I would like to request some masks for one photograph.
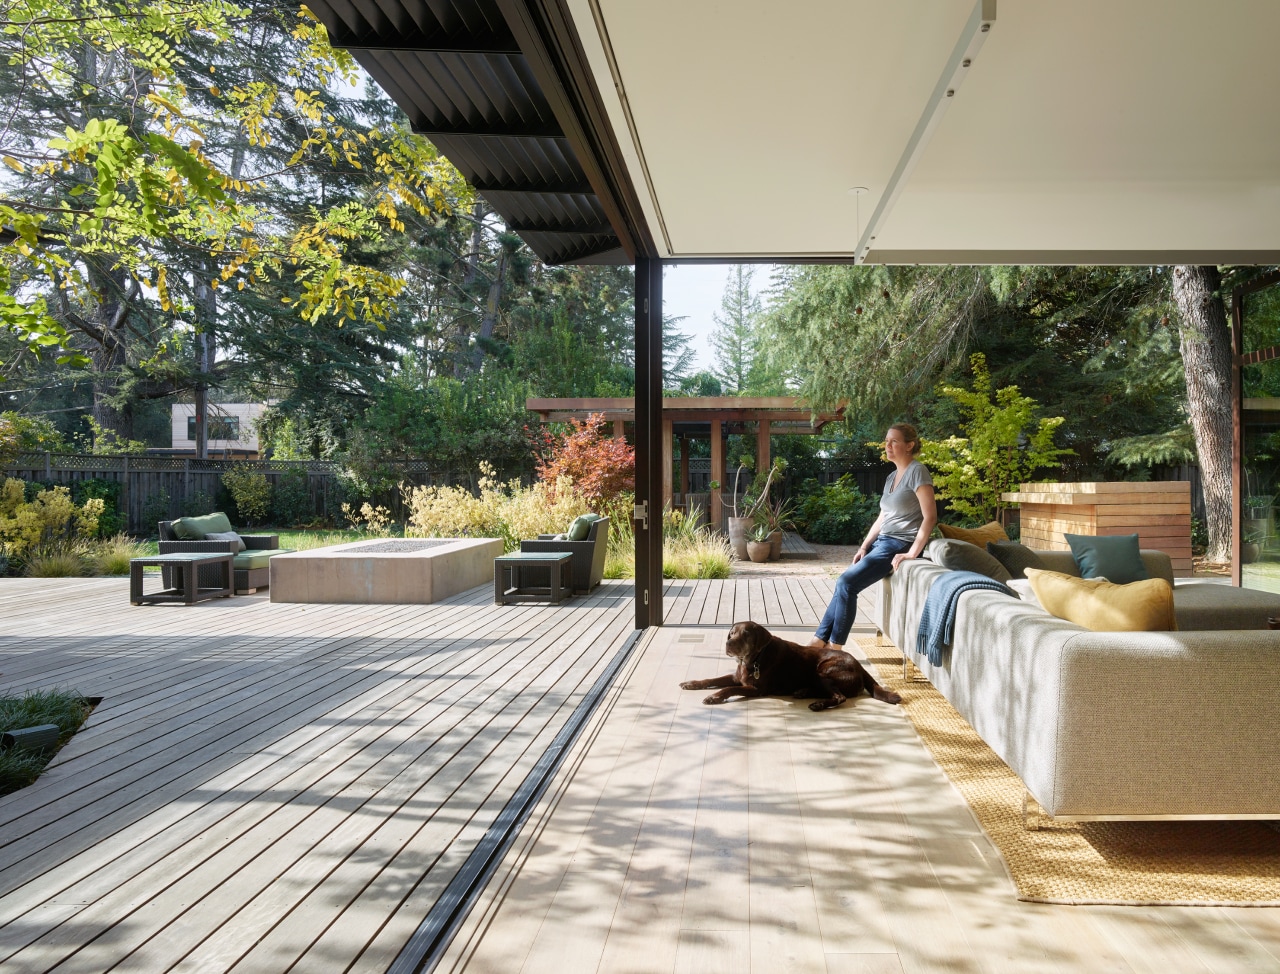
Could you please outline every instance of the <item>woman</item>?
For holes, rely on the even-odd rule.
[[[858,593],[886,577],[904,561],[919,557],[937,521],[936,505],[930,472],[915,457],[921,448],[916,427],[906,423],[897,423],[888,428],[884,442],[885,453],[896,469],[886,484],[881,498],[880,513],[857,552],[851,565],[838,579],[832,599],[810,645],[841,649],[847,640],[856,612]]]

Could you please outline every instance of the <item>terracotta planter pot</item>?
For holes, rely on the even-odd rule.
[[[770,542],[747,541],[747,546],[748,554],[751,561],[759,563],[766,562],[769,558],[771,550],[771,546]]]
[[[752,519],[743,517],[728,517],[726,520],[730,543],[733,549],[735,557],[744,561],[748,559],[746,534],[752,523]]]
[[[779,560],[782,555],[782,546],[784,534],[783,530],[776,530],[771,533],[769,541],[771,548],[770,560]]]

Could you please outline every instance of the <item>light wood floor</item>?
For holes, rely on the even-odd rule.
[[[908,974],[915,972],[1112,972],[1132,974],[1280,972],[1280,912],[1274,909],[1067,907],[1019,903],[996,853],[901,711],[863,697],[834,711],[815,715],[800,701],[771,699],[709,707],[699,703],[705,692],[679,690],[679,681],[727,673],[722,629],[661,629],[614,688],[437,970],[473,974],[620,972],[810,972],[828,974]]]

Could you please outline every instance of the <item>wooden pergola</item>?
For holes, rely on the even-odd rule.
[[[845,405],[828,412],[812,412],[799,397],[674,397],[661,400],[662,500],[664,505],[674,502],[674,453],[677,440],[680,448],[680,493],[689,493],[690,440],[709,439],[711,448],[711,480],[727,483],[726,437],[732,434],[745,435],[752,426],[757,438],[757,469],[766,469],[771,461],[770,437],[774,435],[810,435],[820,432],[827,423],[843,419]],[[635,398],[528,398],[525,408],[540,415],[543,422],[565,422],[597,415],[612,423],[615,437],[623,437],[625,424],[636,422]],[[712,525],[720,525],[723,514],[721,492],[712,490],[708,516]]]

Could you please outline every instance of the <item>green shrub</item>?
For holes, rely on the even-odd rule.
[[[134,541],[124,534],[118,534],[114,537],[99,540],[88,550],[88,560],[95,574],[106,576],[125,576],[129,574],[131,559],[142,556],[147,553],[147,545]]]
[[[142,529],[149,536],[158,530],[158,525],[160,521],[170,520],[171,499],[169,493],[162,488],[149,494],[142,507]]]
[[[86,500],[99,499],[103,501],[103,511],[98,517],[98,526],[97,533],[99,537],[108,538],[118,534],[127,528],[126,517],[120,510],[121,483],[115,481],[98,478],[92,478],[87,480],[76,482],[71,485],[72,500],[77,504],[83,504]]]
[[[265,475],[248,470],[234,469],[223,474],[221,479],[222,483],[232,495],[240,519],[248,523],[260,522],[264,520],[271,508],[272,488]]]
[[[79,693],[57,690],[29,692],[21,696],[0,697],[0,731],[14,730],[46,724],[57,724],[60,732],[58,747],[65,743],[81,725],[92,709],[91,704]],[[33,782],[56,751],[56,747],[45,753],[12,750],[0,753],[0,795],[8,794]]]
[[[879,499],[876,495],[866,496],[860,492],[852,475],[846,474],[834,483],[824,486],[811,479],[802,484],[803,496],[795,516],[795,521],[803,537],[814,544],[856,545],[861,543],[879,512]]]
[[[92,573],[92,566],[87,556],[87,549],[81,544],[65,541],[56,541],[33,546],[23,554],[24,573],[29,577],[56,578],[83,577]]]
[[[68,488],[60,486],[36,491],[33,500],[27,500],[27,487],[20,479],[8,478],[0,486],[0,546],[11,561],[23,561],[30,548],[93,537],[97,533],[98,519],[104,507],[101,499],[91,499],[78,506],[73,503]]]
[[[310,521],[313,515],[307,470],[303,467],[290,467],[279,478],[274,489],[272,511],[274,523],[280,526],[293,526]]]

